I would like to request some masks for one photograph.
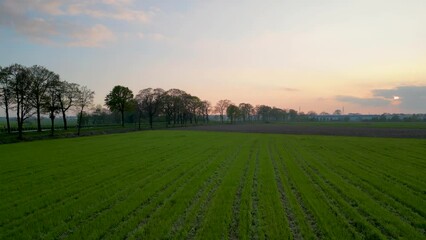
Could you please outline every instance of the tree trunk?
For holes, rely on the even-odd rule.
[[[10,126],[9,111],[8,102],[5,103],[6,118],[7,126],[7,131],[9,135],[11,132]]]
[[[21,117],[20,107],[18,104],[17,110],[17,114],[18,130],[18,139],[22,140],[23,138],[23,125]]]
[[[55,118],[52,114],[52,112],[50,117],[51,119],[51,134],[53,137],[54,133],[54,120]]]
[[[40,132],[41,132],[42,128],[41,130],[41,126],[40,111],[40,107],[38,102],[37,104],[36,110],[37,114],[37,131]]]
[[[23,128],[22,130],[23,125],[21,120],[18,120],[18,139],[21,140],[23,139]]]
[[[79,136],[80,135],[80,131],[82,123],[82,119],[83,109],[82,107],[80,114],[78,122],[78,131],[77,135]]]
[[[153,116],[151,113],[149,117],[150,128],[153,129]]]
[[[62,115],[63,119],[64,130],[67,130],[67,122],[66,115],[65,111],[62,111]]]
[[[138,129],[141,130],[141,114],[142,116],[141,111],[137,111],[139,112],[138,121]]]
[[[125,110],[121,111],[121,123],[123,124],[121,124],[123,128],[124,126],[124,111]]]

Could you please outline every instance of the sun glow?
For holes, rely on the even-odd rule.
[[[398,96],[393,96],[393,100],[399,100],[401,98]]]

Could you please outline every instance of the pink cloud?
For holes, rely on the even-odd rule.
[[[133,0],[102,0],[82,1],[82,2],[71,0],[64,1],[56,0],[33,1],[11,0],[4,0],[0,5],[0,27],[4,26],[12,29],[26,37],[30,40],[38,43],[58,45],[64,44],[68,46],[93,47],[101,46],[105,43],[114,41],[116,37],[112,31],[106,26],[96,22],[89,25],[78,24],[73,18],[84,15],[89,17],[96,21],[96,19],[109,19],[121,21],[140,23],[145,23],[149,22],[150,18],[155,15],[155,10],[146,11],[138,9],[133,9]],[[162,39],[159,34],[154,36],[147,36],[150,38]],[[60,18],[57,16],[69,16],[70,18]]]
[[[99,24],[96,25],[79,32],[76,32],[72,34],[73,41],[68,44],[69,46],[92,47],[99,47],[103,45],[104,43],[113,41],[115,40],[115,36],[113,32],[103,25]]]

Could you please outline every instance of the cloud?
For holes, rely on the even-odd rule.
[[[141,32],[136,34],[139,39],[157,41],[162,41],[167,39],[166,36],[160,33],[143,33]]]
[[[345,102],[352,103],[362,106],[369,107],[382,107],[392,105],[398,105],[401,111],[406,112],[426,113],[426,86],[400,86],[390,89],[373,89],[371,92],[373,97],[368,98],[364,98],[351,96],[336,96],[336,100],[341,102]],[[398,99],[394,99],[397,95]]]
[[[391,89],[376,89],[372,91],[374,96],[381,97],[386,98],[384,99],[392,100],[395,96],[399,96],[400,107],[405,110],[426,113],[426,86],[401,86]]]
[[[138,23],[147,23],[155,15],[158,10],[152,9],[145,11],[133,8],[133,0],[103,0],[81,1],[70,0],[66,1],[54,0],[33,1],[15,0],[5,0],[0,3],[0,26],[11,29],[24,36],[34,42],[46,44],[87,47],[97,47],[116,39],[112,30],[103,24],[96,22],[102,19],[106,19]],[[89,17],[91,20],[84,23],[78,24],[82,16]],[[162,38],[158,36],[155,38]]]
[[[111,7],[104,8],[96,4],[92,4],[89,2],[84,3],[80,3],[70,4],[66,6],[66,11],[63,15],[72,15],[70,16],[85,15],[93,18],[104,19],[111,19],[130,22],[134,22],[147,23],[155,13],[155,11],[149,11],[135,10],[126,5],[115,4]]]
[[[299,89],[286,87],[282,87],[281,89],[285,91],[291,92],[295,92],[300,91]]]
[[[102,2],[106,4],[115,5],[128,5],[132,3],[134,1],[132,0],[103,0]]]
[[[114,35],[108,28],[103,25],[98,24],[90,28],[88,28],[83,31],[79,32],[74,32],[71,36],[75,40],[67,44],[70,46],[93,47],[97,47],[102,45],[103,43],[115,40],[115,36]]]

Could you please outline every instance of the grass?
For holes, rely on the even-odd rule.
[[[0,145],[0,239],[82,239],[104,238],[155,239],[161,238],[186,239],[250,238],[261,239],[305,238],[310,239],[360,239],[364,238],[387,239],[395,238],[422,239],[426,238],[426,158],[424,154],[426,141],[418,139],[396,139],[258,134],[199,132],[176,130],[150,131]]]

